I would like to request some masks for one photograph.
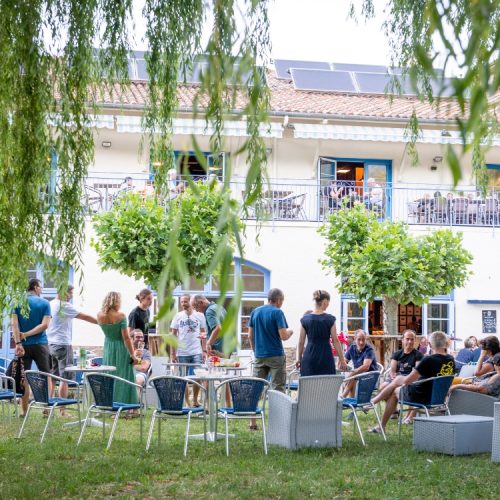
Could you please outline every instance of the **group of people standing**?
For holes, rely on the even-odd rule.
[[[25,371],[31,369],[33,360],[40,371],[71,379],[71,374],[66,371],[67,367],[73,365],[72,324],[75,318],[100,326],[105,336],[103,355],[103,364],[116,367],[115,375],[136,383],[145,384],[146,379],[145,375],[151,367],[151,356],[147,348],[149,321],[149,308],[152,302],[152,292],[148,289],[142,290],[136,297],[139,303],[132,311],[127,319],[124,313],[120,311],[122,297],[116,292],[111,292],[106,295],[101,308],[95,317],[78,310],[72,303],[74,287],[69,285],[64,297],[58,296],[50,302],[41,296],[43,289],[41,280],[34,278],[29,281],[27,293],[29,311],[26,315],[20,306],[12,314],[11,322],[13,335],[16,346],[15,355],[22,359]],[[115,393],[116,400],[122,402],[137,402],[137,393],[131,385],[117,383]],[[29,398],[29,390],[25,390],[22,400],[22,414],[26,414]],[[60,397],[67,397],[68,387],[63,382],[59,389]]]

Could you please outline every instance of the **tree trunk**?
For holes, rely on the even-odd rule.
[[[395,298],[383,297],[383,320],[384,334],[389,335],[398,335],[398,302]]]

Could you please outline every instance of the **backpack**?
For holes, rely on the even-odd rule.
[[[24,395],[25,391],[25,374],[23,360],[19,357],[15,357],[10,363],[6,371],[6,375],[13,378],[15,380],[16,392],[17,394]],[[12,390],[13,389],[11,380],[9,381],[8,388]]]

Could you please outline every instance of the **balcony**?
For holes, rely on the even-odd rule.
[[[482,197],[474,186],[461,186],[454,190],[451,185],[402,184],[378,184],[369,188],[353,183],[344,182],[342,193],[337,199],[333,199],[326,186],[319,186],[317,180],[289,180],[271,179],[269,184],[264,190],[263,199],[248,212],[248,219],[260,218],[274,223],[321,222],[329,214],[339,210],[341,206],[350,207],[355,203],[363,203],[381,219],[389,218],[395,221],[402,221],[412,225],[455,226],[500,226],[500,188],[489,190],[486,197]],[[87,178],[82,204],[88,214],[109,210],[120,196],[129,191],[133,191],[145,195],[152,194],[154,189],[147,174],[113,174],[97,173]],[[245,193],[245,179],[234,179],[230,184],[234,198],[242,200]],[[181,196],[185,181],[177,180],[177,190],[172,197]],[[130,176],[131,180],[125,181],[125,176]],[[197,182],[206,182],[201,177]]]

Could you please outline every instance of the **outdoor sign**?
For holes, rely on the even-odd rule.
[[[496,310],[482,310],[482,332],[485,333],[492,334],[497,332],[497,321]]]

